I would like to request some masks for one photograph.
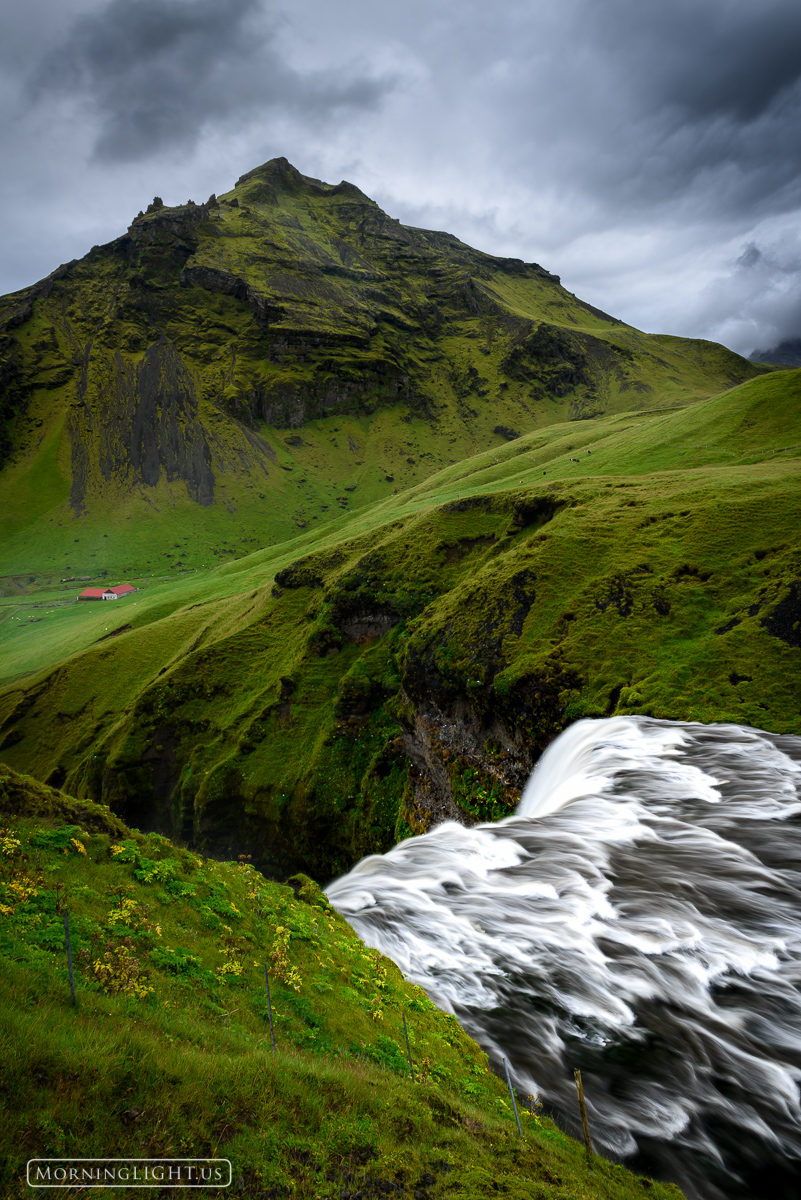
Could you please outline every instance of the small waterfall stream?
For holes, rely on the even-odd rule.
[[[547,749],[526,787],[515,815],[497,824],[465,828],[451,821],[363,862],[328,888],[328,896],[365,942],[386,954],[443,1009],[452,1012],[495,1061],[507,1056],[518,1089],[541,1094],[572,1132],[579,1132],[572,1067],[581,1069],[596,1148],[644,1171],[676,1180],[690,1197],[762,1197],[779,1200],[801,1195],[801,741],[735,725],[708,726],[633,717],[578,721]]]

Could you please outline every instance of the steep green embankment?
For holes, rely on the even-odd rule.
[[[0,1091],[0,1187],[7,1198],[27,1196],[26,1161],[37,1158],[215,1158],[231,1160],[235,1195],[256,1198],[292,1196],[317,1200],[392,1195],[470,1200],[497,1192],[513,1198],[627,1200],[644,1195],[679,1200],[677,1187],[644,1180],[599,1158],[588,1164],[583,1149],[536,1112],[520,1109],[525,1135],[519,1138],[506,1091],[477,1046],[387,959],[364,947],[311,881],[299,877],[290,887],[269,883],[250,864],[202,859],[160,837],[129,830],[106,809],[82,803],[0,768],[0,1049],[4,1071]],[[68,909],[78,1006],[70,1007],[62,909]],[[271,1055],[263,966],[269,967],[278,1054]],[[402,1021],[407,1021],[416,1081],[410,1080]],[[130,1193],[111,1188],[109,1198]]]
[[[481,254],[446,234],[402,227],[350,184],[331,186],[306,178],[279,158],[242,178],[231,193],[202,205],[157,207],[135,219],[126,234],[0,303],[0,574],[8,593],[69,576],[140,576],[198,568],[275,543],[351,509],[363,508],[489,446],[556,422],[691,403],[766,371],[711,343],[643,334],[580,302],[538,265]]]
[[[110,804],[135,824],[175,831],[203,846],[252,852],[260,865],[279,876],[303,868],[321,881],[443,816],[490,819],[507,813],[539,752],[568,723],[579,716],[634,711],[672,719],[731,720],[797,734],[801,725],[800,372],[769,375],[678,412],[653,411],[551,426],[452,466],[398,496],[208,574],[156,585],[114,605],[38,609],[38,625],[7,618],[0,635],[9,683],[0,697],[2,756],[10,764]]]

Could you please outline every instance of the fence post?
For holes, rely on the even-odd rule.
[[[504,1058],[504,1064],[507,1084],[513,1107],[515,1117],[519,1134],[522,1138],[523,1135],[514,1093],[510,1077],[507,1058]]]
[[[68,912],[65,907],[63,915],[66,949],[72,1005],[77,1007],[71,951],[70,937],[68,919]]]
[[[574,1068],[574,1076],[578,1097],[583,1129],[583,1133],[587,1155],[591,1158],[593,1154],[586,1108],[580,1069]]]
[[[412,1082],[415,1083],[415,1077],[413,1067],[408,1034],[406,1022],[404,1013],[402,1013],[403,1024],[406,1044],[407,1048],[407,1053],[410,1069]]]
[[[276,1053],[272,1010],[268,971],[267,965],[265,963],[264,970],[265,981],[267,1000],[272,1052],[274,1058]]]

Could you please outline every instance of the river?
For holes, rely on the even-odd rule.
[[[387,955],[442,1008],[453,1013],[497,1065],[507,1057],[516,1087],[524,1094],[540,1094],[565,1128],[580,1134],[572,1068],[581,1068],[593,1139],[599,1151],[644,1172],[675,1180],[690,1198],[797,1200],[801,1182],[801,739],[730,724],[708,726],[635,717],[577,721],[548,748],[524,789],[516,814],[498,823],[465,827],[451,821],[361,863],[327,889],[329,898],[365,942]]]

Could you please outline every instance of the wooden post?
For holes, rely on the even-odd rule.
[[[264,969],[266,992],[267,998],[272,1052],[274,1058],[276,1053],[272,1010],[268,971],[266,964]]]
[[[68,917],[68,912],[65,907],[63,915],[67,958],[72,1005],[77,1007],[71,951]]]
[[[508,1088],[512,1102],[515,1117],[519,1134],[522,1138],[523,1135],[514,1093],[510,1077],[507,1058],[504,1058],[504,1064]]]
[[[576,1067],[574,1074],[582,1122],[585,1145],[588,1157],[592,1157],[593,1153],[587,1116],[586,1107],[580,1070]]]
[[[403,1024],[406,1044],[407,1048],[407,1053],[410,1069],[412,1082],[415,1083],[415,1077],[413,1067],[408,1034],[406,1022],[405,1018],[405,1014],[402,1013]]]

